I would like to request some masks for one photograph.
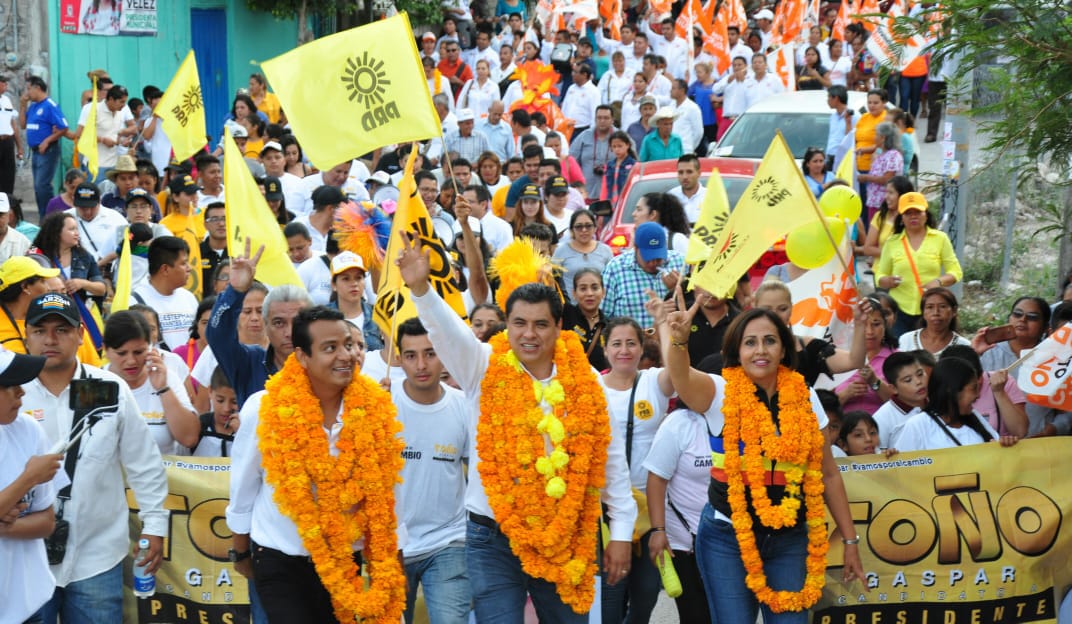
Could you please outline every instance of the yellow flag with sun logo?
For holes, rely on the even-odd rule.
[[[161,119],[162,127],[172,145],[175,159],[183,161],[200,151],[207,142],[205,113],[200,82],[194,53],[191,49],[171,81],[163,96],[152,113]]]
[[[441,134],[440,120],[435,111],[407,15],[403,14],[313,41],[261,64],[306,155],[316,167],[324,171],[386,145],[427,139]]]

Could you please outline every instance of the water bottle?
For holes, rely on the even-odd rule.
[[[676,598],[682,594],[682,587],[671,558],[669,552],[664,552],[659,560],[659,571],[663,586],[667,594],[671,598]]]
[[[141,598],[146,598],[155,594],[155,576],[146,572],[150,546],[150,542],[146,537],[139,540],[139,553],[143,558],[139,561],[135,562],[133,569],[133,592],[136,597]]]

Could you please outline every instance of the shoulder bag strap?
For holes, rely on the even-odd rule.
[[[912,251],[909,244],[907,234],[903,234],[901,240],[915,281],[920,295],[922,295],[923,290],[921,280],[914,258]]]
[[[80,452],[81,438],[74,442],[66,452],[64,463],[64,469],[67,474],[70,482],[58,492],[57,497],[65,501],[70,499],[71,493]],[[80,415],[76,413],[72,419],[72,423],[70,431],[75,431],[80,423],[85,417],[84,413]],[[83,363],[80,367],[80,379],[88,379]]]
[[[668,496],[667,499],[667,503],[669,507],[675,514],[679,520],[690,534],[695,539],[696,535],[684,515],[673,503]]]
[[[950,440],[954,442],[956,446],[961,446],[963,445],[952,433],[942,419],[933,413],[928,411],[929,416],[940,426],[944,433],[948,436]]]
[[[585,353],[589,357],[601,338],[602,332],[605,326],[604,322],[600,321],[596,325],[595,332],[590,341]]]
[[[638,373],[635,378],[630,395],[627,418],[626,443],[626,451],[627,465],[631,466],[631,458],[632,444],[634,425],[634,407],[635,395],[641,374]]]
[[[99,253],[98,249],[89,232],[85,225],[85,222],[80,218],[76,218],[81,228],[93,249],[94,253]]]

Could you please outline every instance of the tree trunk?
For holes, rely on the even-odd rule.
[[[1057,298],[1060,299],[1062,295],[1061,288],[1064,283],[1065,277],[1072,269],[1072,185],[1064,187],[1064,206],[1062,224],[1062,230],[1059,247],[1059,262],[1057,278]]]
[[[307,21],[307,0],[302,0],[298,13],[298,24],[299,28],[298,33],[298,46],[308,42],[311,38],[308,28]]]

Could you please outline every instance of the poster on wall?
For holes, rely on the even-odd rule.
[[[154,36],[157,32],[157,0],[60,0],[60,29],[62,33],[112,36]]]

